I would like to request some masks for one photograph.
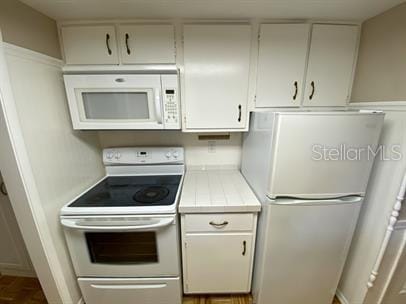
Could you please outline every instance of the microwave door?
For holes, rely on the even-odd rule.
[[[96,75],[64,75],[65,86],[74,129],[91,129],[95,130],[122,129],[142,129],[146,130],[161,129],[165,128],[163,116],[164,111],[162,99],[162,84],[160,75],[134,75],[98,74]]]
[[[112,90],[94,89],[77,90],[77,96],[80,122],[90,128],[101,129],[163,129],[162,116],[160,90],[156,88],[154,89],[116,89]]]

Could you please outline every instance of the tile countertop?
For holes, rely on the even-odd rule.
[[[206,213],[229,212],[259,212],[261,209],[261,205],[239,170],[186,170],[179,207],[179,213]]]

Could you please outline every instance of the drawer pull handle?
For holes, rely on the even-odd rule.
[[[243,241],[243,250],[242,255],[245,256],[246,252],[246,241]]]
[[[221,223],[216,223],[212,221],[210,222],[209,223],[209,224],[217,228],[222,228],[226,226],[227,224],[228,226],[228,221],[225,221]]]

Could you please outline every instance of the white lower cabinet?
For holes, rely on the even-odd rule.
[[[149,304],[181,304],[182,300],[181,284],[179,278],[131,278],[79,278],[78,281],[86,304],[110,304],[114,303],[125,304],[134,304],[138,303]]]
[[[184,290],[185,294],[222,293],[249,293],[251,289],[251,281],[256,229],[256,215],[247,213],[248,214],[207,214],[203,215],[189,214],[182,215],[183,270]],[[199,225],[199,229],[188,223],[197,219],[207,219],[207,230],[203,231],[204,226]],[[250,218],[249,222],[245,221],[245,232],[243,226],[234,224],[233,221],[239,218],[246,220]]]

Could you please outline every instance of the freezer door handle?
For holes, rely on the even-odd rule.
[[[331,199],[306,199],[288,198],[284,198],[272,200],[270,200],[270,203],[276,205],[327,205],[348,204],[352,204],[361,202],[363,199],[363,197],[357,196],[348,196],[344,197]]]

